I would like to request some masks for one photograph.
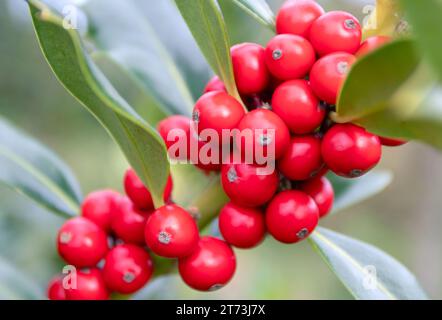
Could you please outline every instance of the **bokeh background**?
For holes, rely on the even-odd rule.
[[[122,176],[127,165],[122,153],[95,119],[70,96],[56,80],[39,49],[25,1],[3,0],[0,4],[0,114],[50,147],[73,169],[85,193],[96,189],[109,187],[122,191]],[[380,247],[406,265],[417,277],[431,298],[442,298],[442,180],[442,154],[420,143],[411,142],[404,146],[394,149],[385,149],[380,167],[394,171],[394,181],[382,194],[323,221],[323,225]],[[225,289],[212,293],[200,293],[187,289],[175,275],[156,281],[139,294],[139,298],[258,299],[348,299],[352,297],[308,244],[281,245],[269,238],[259,248],[250,251],[237,250],[238,270],[233,280]],[[7,188],[0,186],[0,257],[44,290],[47,282],[55,273],[60,272],[64,263],[56,255],[55,237],[62,220]],[[265,45],[271,35],[254,21],[227,0],[220,0],[227,22],[232,43],[254,41]],[[362,19],[366,15],[363,6],[375,1],[338,0],[317,0],[327,9],[346,9]],[[149,3],[155,0],[133,0],[142,12],[149,16]],[[283,1],[268,1],[275,13]],[[202,88],[206,79],[189,79]],[[164,41],[173,41],[173,30],[169,30],[170,34]],[[0,268],[0,278],[7,275]]]

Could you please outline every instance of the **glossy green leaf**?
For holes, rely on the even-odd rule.
[[[329,178],[333,185],[335,193],[335,199],[332,214],[339,212],[367,199],[383,191],[393,180],[392,172],[379,170],[374,170],[359,178],[353,179],[348,179],[336,176],[337,175],[329,175]]]
[[[275,31],[276,26],[275,25],[275,18],[274,14],[270,8],[265,0],[230,0],[232,1],[244,10],[262,24],[268,28],[272,31]]]
[[[166,113],[173,113],[190,114],[194,104],[192,95],[179,69],[168,50],[164,46],[153,28],[134,3],[130,0],[123,1],[117,0],[92,0],[86,2],[81,8],[85,13],[91,26],[88,39],[92,41],[96,49],[102,51],[98,57],[106,55],[130,74],[135,86],[141,86],[149,97],[146,103],[145,108],[155,111],[159,109]]]
[[[43,1],[35,0],[28,0],[34,25],[41,47],[52,69],[60,81],[70,93],[80,101],[102,124],[120,146],[129,162],[143,181],[150,188],[156,207],[163,203],[162,194],[169,172],[167,153],[163,142],[154,129],[144,122],[115,90],[109,82],[98,69],[87,54],[76,30],[69,28],[63,28],[63,17],[53,9],[45,5]]]
[[[413,274],[405,267],[396,260],[381,250],[373,246],[324,228],[319,227],[311,236],[309,240],[312,245],[325,261],[329,267],[337,276],[343,284],[356,299],[371,300],[423,299],[427,299],[426,295]]]
[[[42,300],[46,298],[44,294],[36,284],[34,280],[29,277],[25,274],[17,270],[17,267],[13,266],[4,259],[5,258],[0,257],[0,300]]]
[[[4,120],[0,117],[0,182],[31,198],[39,204],[56,213],[65,216],[70,216],[78,214],[79,208],[79,204],[82,198],[79,186],[71,171],[55,154],[35,140],[24,133],[20,131]]]
[[[224,19],[217,0],[175,0],[176,4],[206,59],[214,71],[223,81],[229,94],[241,101],[236,86],[230,53],[230,43]]]
[[[442,13],[442,1],[438,0],[427,0],[423,1],[409,0],[399,0],[405,11],[407,19],[412,24],[413,31],[416,35],[416,40],[419,44],[422,50],[423,55],[432,63],[433,69],[438,75],[440,80],[442,77],[442,47],[440,44],[442,32],[442,24],[440,20]]]

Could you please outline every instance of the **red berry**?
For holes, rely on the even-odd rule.
[[[300,36],[288,34],[284,34],[282,35],[278,35],[271,39],[266,48],[265,58],[266,63],[269,70],[274,76],[282,80],[288,80],[302,78],[309,72],[316,59],[314,50],[309,41]]]
[[[358,58],[362,57],[375,50],[379,48],[385,44],[391,41],[391,38],[387,36],[374,36],[367,38],[361,45],[359,49],[356,53],[355,56]]]
[[[66,295],[65,291],[63,287],[63,280],[62,276],[56,276],[49,282],[47,290],[47,295],[49,300],[66,300]]]
[[[324,9],[317,3],[313,0],[293,0],[289,1],[286,1],[279,11],[276,20],[276,29],[278,34],[293,34],[308,38],[311,26],[315,20],[324,14]]]
[[[169,155],[171,159],[187,160],[189,158],[190,154],[189,144],[191,119],[187,117],[180,115],[173,115],[159,122],[157,127],[159,133],[163,139],[165,143],[168,150]],[[180,153],[180,149],[172,150],[174,149],[169,150],[175,143],[186,143],[186,152]]]
[[[145,228],[145,240],[149,248],[158,255],[171,258],[180,258],[189,255],[197,246],[199,238],[198,228],[192,216],[184,209],[176,205],[166,205],[156,210],[149,218]]]
[[[136,208],[129,198],[125,197],[121,197],[117,203],[112,219],[111,227],[117,237],[127,243],[140,244],[138,245],[144,244],[144,229],[148,218],[152,211],[142,211]]]
[[[225,192],[233,202],[239,205],[249,207],[256,207],[264,204],[272,198],[278,187],[279,179],[275,169],[271,172],[261,172],[263,168],[255,165],[243,163],[228,163],[223,165],[221,173],[222,185]]]
[[[322,156],[327,165],[332,171],[338,175],[351,178],[359,177],[367,172],[372,168],[380,161],[382,150],[379,138],[375,135],[368,132],[363,128],[352,124],[336,124],[324,136],[322,144]]]
[[[240,93],[247,95],[258,93],[266,89],[269,84],[270,77],[265,62],[265,49],[260,45],[252,43],[245,43],[236,45],[231,48],[231,54],[236,84]]]
[[[383,137],[379,136],[380,141],[382,145],[391,147],[395,147],[403,145],[407,143],[407,141],[402,139],[392,138]]]
[[[345,53],[334,53],[323,57],[316,62],[312,68],[310,74],[310,85],[317,97],[330,104],[335,105],[342,85],[352,64],[357,60],[353,55]]]
[[[81,217],[76,217],[65,222],[59,231],[57,239],[58,251],[61,257],[68,263],[80,268],[83,267],[93,267],[104,257],[108,250],[108,246],[107,235],[102,229],[92,222],[85,218]]]
[[[140,289],[148,282],[152,275],[153,271],[153,263],[148,253],[143,249],[135,245],[127,244],[119,245],[110,250],[106,257],[105,263],[103,269],[103,277],[107,287],[111,290],[123,294],[130,294]]]
[[[323,217],[329,213],[333,205],[334,197],[334,191],[332,185],[326,177],[318,177],[304,183],[301,187],[302,190],[312,197],[318,207],[319,211],[319,216]]]
[[[200,97],[194,108],[192,118],[194,123],[198,125],[197,131],[199,135],[203,130],[210,129],[215,130],[219,137],[222,137],[222,130],[225,129],[230,130],[235,128],[244,115],[245,112],[241,104],[234,98],[226,93],[217,91],[219,92],[209,92]]]
[[[213,237],[207,236],[200,239],[197,247],[190,256],[180,259],[178,264],[181,277],[185,283],[194,289],[203,291],[214,290],[218,289],[227,284],[233,276],[236,268],[236,261],[234,253],[230,246],[225,242]]]
[[[318,18],[311,26],[309,39],[317,53],[321,56],[336,52],[346,52],[352,54],[356,53],[360,46],[362,34],[360,25],[357,19],[349,13],[341,11],[331,11]]]
[[[317,137],[313,135],[308,135],[306,136],[297,136],[293,137],[287,150],[283,156],[278,160],[278,168],[283,175],[291,180],[307,180],[314,176],[321,170],[324,165],[321,154],[321,140]]]
[[[219,78],[218,76],[213,76],[207,84],[205,88],[203,93],[211,92],[214,91],[218,91],[227,92],[227,91],[224,84]]]
[[[82,216],[93,222],[107,232],[110,230],[111,221],[112,213],[115,207],[115,203],[120,196],[120,194],[115,191],[111,190],[100,190],[91,193],[87,196],[83,202],[81,210],[82,212]]]
[[[88,269],[80,270],[76,272],[76,281],[72,281],[69,285],[69,287],[65,289],[66,295],[67,300],[107,300],[109,296],[107,289],[100,270],[94,268]]]
[[[267,207],[266,214],[266,225],[269,232],[274,238],[283,243],[295,243],[306,238],[307,236],[311,234],[318,224],[319,216],[318,208],[313,199],[305,193],[297,190],[290,190],[288,191],[284,191],[276,195]]]
[[[149,210],[154,208],[153,200],[151,194],[147,188],[146,188],[141,180],[137,175],[133,169],[128,169],[125,174],[124,181],[124,185],[125,191],[127,195],[131,200],[137,208],[144,210]],[[172,192],[173,184],[171,176],[169,176],[164,191],[163,197],[164,201],[168,201]]]
[[[268,156],[274,151],[274,158],[278,158],[281,157],[288,145],[290,140],[290,133],[284,121],[275,113],[266,109],[256,109],[246,114],[238,125],[238,129],[242,134],[236,136],[236,145],[243,156],[250,157],[256,162],[259,155]]]
[[[260,210],[252,208],[241,207],[231,202],[230,202],[221,209],[219,217],[219,228],[223,237],[229,244],[239,248],[251,248],[257,246],[264,238],[266,232],[264,215]]]
[[[277,87],[272,98],[272,109],[286,124],[291,131],[296,134],[304,134],[313,132],[322,122],[326,114],[325,108],[321,107],[319,101],[314,94],[307,81],[303,80],[291,80],[284,83]]]
[[[202,137],[198,137],[197,133],[192,130],[191,141],[191,149],[196,148],[196,150],[191,151],[196,154],[190,158],[191,162],[196,166],[201,169],[207,171],[218,171],[221,169],[222,147],[220,143],[219,139],[212,141],[213,137],[209,136],[204,141]]]

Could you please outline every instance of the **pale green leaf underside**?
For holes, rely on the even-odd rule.
[[[231,0],[246,12],[254,18],[259,22],[269,29],[274,32],[276,27],[275,24],[275,18],[274,14],[270,8],[265,0]]]
[[[426,299],[428,298],[413,274],[406,268],[396,260],[379,249],[373,246],[324,228],[318,227],[314,233],[310,236],[309,241],[348,290],[356,299],[371,300],[421,299]]]
[[[29,197],[44,207],[58,214],[65,216],[70,216],[78,214],[79,207],[82,197],[78,183],[67,165],[62,162],[55,154],[32,138],[23,133],[1,118],[0,119],[0,182]]]

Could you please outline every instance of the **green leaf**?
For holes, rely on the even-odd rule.
[[[44,292],[41,291],[34,281],[25,274],[17,270],[17,267],[12,265],[4,259],[5,258],[0,257],[0,299],[5,300],[41,300],[46,299]]]
[[[214,71],[224,83],[229,94],[242,101],[237,90],[235,81],[230,53],[230,43],[223,16],[217,1],[215,0],[175,0],[176,4],[206,59]]]
[[[276,26],[275,25],[275,18],[274,14],[270,8],[265,0],[230,0],[232,1],[262,24],[275,33]]]
[[[80,201],[82,197],[78,183],[70,170],[55,154],[35,140],[17,129],[0,117],[0,182],[31,198],[39,204],[56,213],[67,217],[78,214]]]
[[[76,30],[69,28],[63,28],[63,17],[39,0],[28,0],[34,25],[41,47],[52,69],[60,81],[71,94],[75,97],[92,113],[107,130],[122,149],[131,166],[135,169],[142,180],[150,188],[156,207],[163,204],[162,193],[169,174],[169,165],[165,146],[158,134],[135,113],[125,100],[121,98],[109,82],[93,63],[85,51],[80,38]]]
[[[410,39],[401,39],[393,42],[377,50],[358,61],[352,68],[342,89],[337,108],[337,114],[332,115],[336,122],[355,122],[377,135],[420,140],[438,148],[442,150],[442,102],[441,95],[442,89],[435,76],[433,71],[423,62],[415,47],[415,42]]]
[[[192,95],[178,67],[169,52],[164,46],[148,21],[130,0],[123,1],[117,0],[92,0],[85,3],[82,7],[91,26],[88,38],[101,53],[98,57],[106,55],[130,74],[135,86],[141,86],[150,98],[146,102],[145,107],[154,111],[161,110],[166,114],[173,113],[190,114],[194,104]]]
[[[422,50],[423,55],[432,63],[434,70],[438,75],[440,80],[442,78],[442,46],[440,45],[442,30],[442,24],[439,19],[442,15],[442,1],[438,0],[412,1],[414,0],[401,0],[400,2],[405,11],[407,19],[411,24],[416,35],[416,40],[419,44]]]
[[[384,252],[373,246],[332,231],[319,227],[311,236],[309,240],[312,245],[325,261],[329,267],[337,276],[343,284],[356,299],[373,300],[419,299],[427,299],[426,295],[413,274],[405,267],[396,260]]]
[[[350,207],[375,195],[382,191],[390,184],[393,179],[393,174],[389,171],[375,170],[359,178],[355,179],[347,179],[334,175],[330,175],[329,178],[333,185],[335,193],[335,199],[332,214],[334,214]]]

